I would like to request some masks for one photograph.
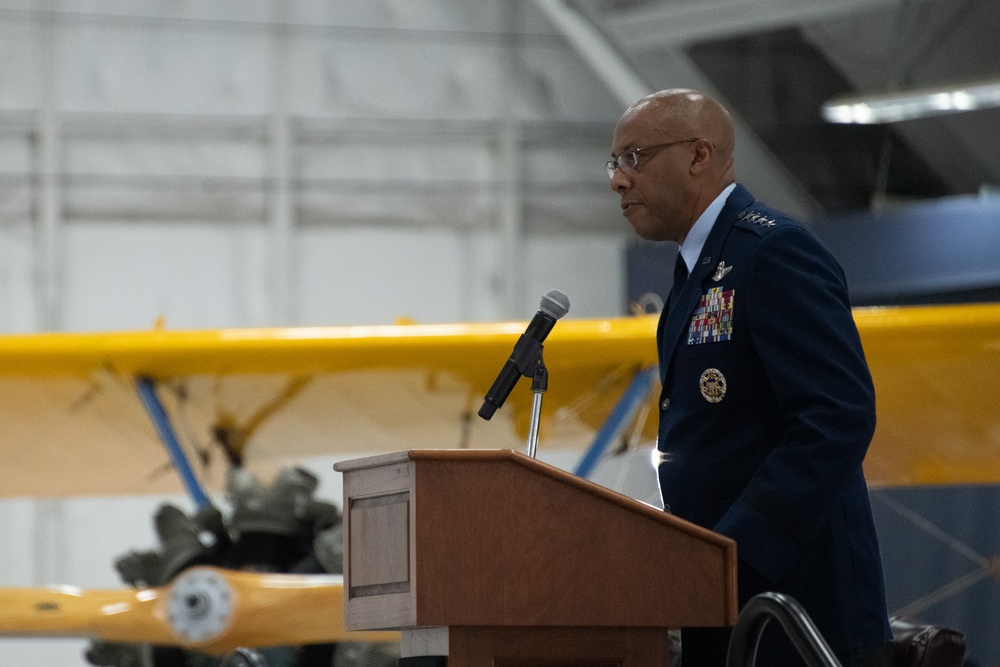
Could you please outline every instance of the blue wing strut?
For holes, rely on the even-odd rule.
[[[637,372],[635,376],[596,435],[594,440],[579,462],[573,474],[585,478],[589,477],[609,446],[628,424],[645,401],[653,384],[658,378],[658,368],[653,365]]]
[[[197,479],[184,452],[181,447],[168,417],[155,391],[155,382],[147,377],[139,377],[136,382],[138,393],[158,433],[170,456],[173,464],[181,478],[191,497],[199,509],[206,507],[210,504],[209,500]]]

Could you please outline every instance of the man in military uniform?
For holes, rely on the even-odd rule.
[[[620,195],[623,214],[642,239],[679,243],[676,283],[666,303],[657,334],[662,385],[660,409],[658,478],[665,507],[680,517],[736,540],[740,605],[764,590],[786,593],[801,603],[844,665],[889,665],[890,638],[880,556],[862,464],[875,427],[874,389],[852,314],[842,269],[811,232],[785,214],[766,207],[735,181],[733,162],[734,132],[730,115],[718,101],[696,90],[677,89],[651,94],[628,109],[616,126],[608,169],[613,190]],[[683,667],[724,666],[729,630],[697,628],[682,631]],[[803,664],[776,622],[765,631],[756,663],[770,667]]]

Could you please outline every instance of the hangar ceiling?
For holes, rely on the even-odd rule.
[[[820,119],[820,105],[833,96],[846,93],[879,92],[1000,78],[1000,43],[994,36],[1000,23],[1000,3],[988,0],[579,0],[568,6],[584,15],[654,89],[703,78],[704,86],[720,95],[739,114],[743,129],[779,162],[783,190],[802,193],[798,204],[816,214],[878,206],[896,201],[978,193],[985,186],[1000,183],[1000,150],[997,145],[1000,110],[985,110],[879,126],[831,125]]]

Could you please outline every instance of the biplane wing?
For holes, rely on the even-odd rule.
[[[977,305],[869,308],[854,311],[875,383],[877,399],[877,428],[865,465],[870,485],[887,487],[956,484],[994,484],[1000,482],[1000,406],[991,388],[1000,371],[1000,304]]]
[[[220,442],[237,452],[247,466],[261,474],[302,457],[343,453],[369,453],[422,448],[522,448],[530,418],[530,380],[524,379],[489,423],[475,415],[485,393],[524,327],[523,323],[48,334],[0,337],[0,446],[5,473],[0,479],[0,496],[59,496],[174,492],[182,490],[137,389],[142,380],[151,382],[198,473],[217,489],[228,464]],[[1000,305],[967,305],[857,309],[855,315],[876,384],[879,424],[866,463],[870,483],[880,486],[1000,482],[1000,414],[990,387],[1000,372]],[[540,426],[540,448],[587,446],[637,372],[656,365],[655,316],[559,322],[545,342],[544,362],[550,374]],[[656,409],[639,413],[647,423],[632,430],[653,438]],[[650,390],[648,405],[655,406],[657,389]]]
[[[218,444],[223,441],[240,453],[246,466],[258,473],[303,457],[344,453],[369,453],[419,448],[522,448],[529,421],[530,381],[525,379],[489,423],[476,416],[484,395],[524,327],[523,323],[488,324],[57,334],[0,337],[0,450],[6,470],[0,481],[0,496],[103,495],[172,492],[182,490],[138,392],[141,379],[154,381],[157,394],[195,468],[217,489],[229,464]],[[543,446],[581,446],[637,370],[655,363],[651,318],[561,322],[545,344],[544,360],[550,376],[541,431]]]

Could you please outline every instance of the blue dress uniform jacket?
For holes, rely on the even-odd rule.
[[[657,336],[662,384],[658,475],[663,502],[678,516],[736,540],[740,606],[761,591],[781,591],[801,602],[845,666],[857,649],[884,645],[890,640],[880,556],[862,463],[876,425],[874,389],[850,307],[842,268],[809,230],[779,211],[767,208],[739,184],[726,202],[685,285],[662,314]],[[796,653],[774,622],[764,634],[757,665],[797,664]],[[685,656],[693,655],[698,633],[684,634]]]

